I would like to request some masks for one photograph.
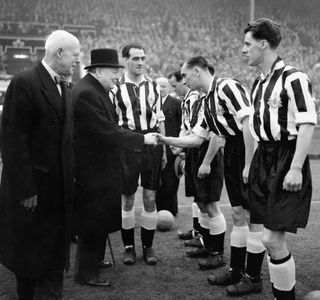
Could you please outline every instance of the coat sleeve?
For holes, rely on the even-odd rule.
[[[0,145],[5,172],[10,185],[10,189],[13,194],[13,198],[19,201],[19,202],[37,194],[38,193],[36,185],[33,178],[33,173],[32,164],[30,159],[29,146],[30,137],[32,133],[32,121],[34,117],[34,109],[32,104],[31,87],[23,77],[16,77],[10,83],[6,94],[2,116],[0,140]]]
[[[119,127],[116,121],[112,116],[113,112],[106,111],[105,107],[101,104],[100,97],[88,91],[83,91],[76,95],[73,95],[74,101],[75,126],[76,136],[78,135],[85,136],[103,146],[126,149],[130,151],[141,152],[143,148],[144,141],[144,137],[142,134],[133,132]]]

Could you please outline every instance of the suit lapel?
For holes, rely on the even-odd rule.
[[[162,108],[164,112],[168,111],[171,105],[172,104],[170,100],[170,96],[168,95],[164,103],[163,104]]]
[[[50,75],[44,67],[40,61],[35,68],[37,72],[42,83],[42,90],[47,100],[57,113],[61,119],[62,117],[63,119],[63,107],[60,94],[55,83],[52,79]]]

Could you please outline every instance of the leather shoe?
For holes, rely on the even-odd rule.
[[[99,268],[108,268],[112,266],[112,263],[108,261],[102,261],[100,262],[99,263]]]
[[[195,247],[202,248],[203,246],[203,241],[201,236],[199,235],[195,237],[192,239],[188,240],[187,239],[184,243],[185,246],[190,247]]]
[[[196,230],[193,229],[185,232],[181,231],[178,231],[178,235],[179,239],[185,240],[189,240],[193,238],[199,234]]]
[[[218,252],[213,252],[212,254],[211,252],[207,258],[200,259],[198,263],[200,268],[200,270],[206,270],[219,268],[225,265],[226,265],[225,259],[223,255],[224,254],[216,253]]]
[[[208,257],[210,252],[209,251],[207,248],[203,247],[199,248],[195,248],[191,250],[187,251],[186,250],[186,254],[188,257],[195,258],[204,258]]]
[[[76,283],[83,285],[85,285],[97,287],[107,287],[111,285],[110,282],[101,278],[94,278],[96,279],[88,280],[75,280]]]

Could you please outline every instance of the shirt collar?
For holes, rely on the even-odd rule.
[[[162,103],[163,105],[166,100],[168,96],[167,94],[166,96],[162,97]]]
[[[55,78],[56,76],[61,77],[44,61],[46,60],[42,59],[41,62],[46,70],[47,70],[53,81],[56,83]]]
[[[209,89],[206,95],[207,96],[208,96],[212,93],[214,93],[215,85],[214,83],[215,81],[216,76],[214,75],[212,78],[212,80],[210,84]]]
[[[123,82],[126,83],[130,83],[135,85],[137,84],[133,82],[129,79],[128,74],[126,71],[123,76]],[[143,83],[147,81],[145,76],[142,73],[142,76],[138,86],[139,86]]]
[[[272,65],[270,69],[270,70],[266,76],[265,77],[262,72],[260,75],[260,81],[264,82],[275,70],[278,70],[284,67],[285,65],[283,60],[278,56],[277,58]]]

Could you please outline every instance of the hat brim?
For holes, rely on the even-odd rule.
[[[84,67],[85,71],[86,69],[90,69],[98,67],[102,67],[117,68],[125,68],[125,66],[116,64],[106,64],[100,63],[102,64],[94,64]]]

